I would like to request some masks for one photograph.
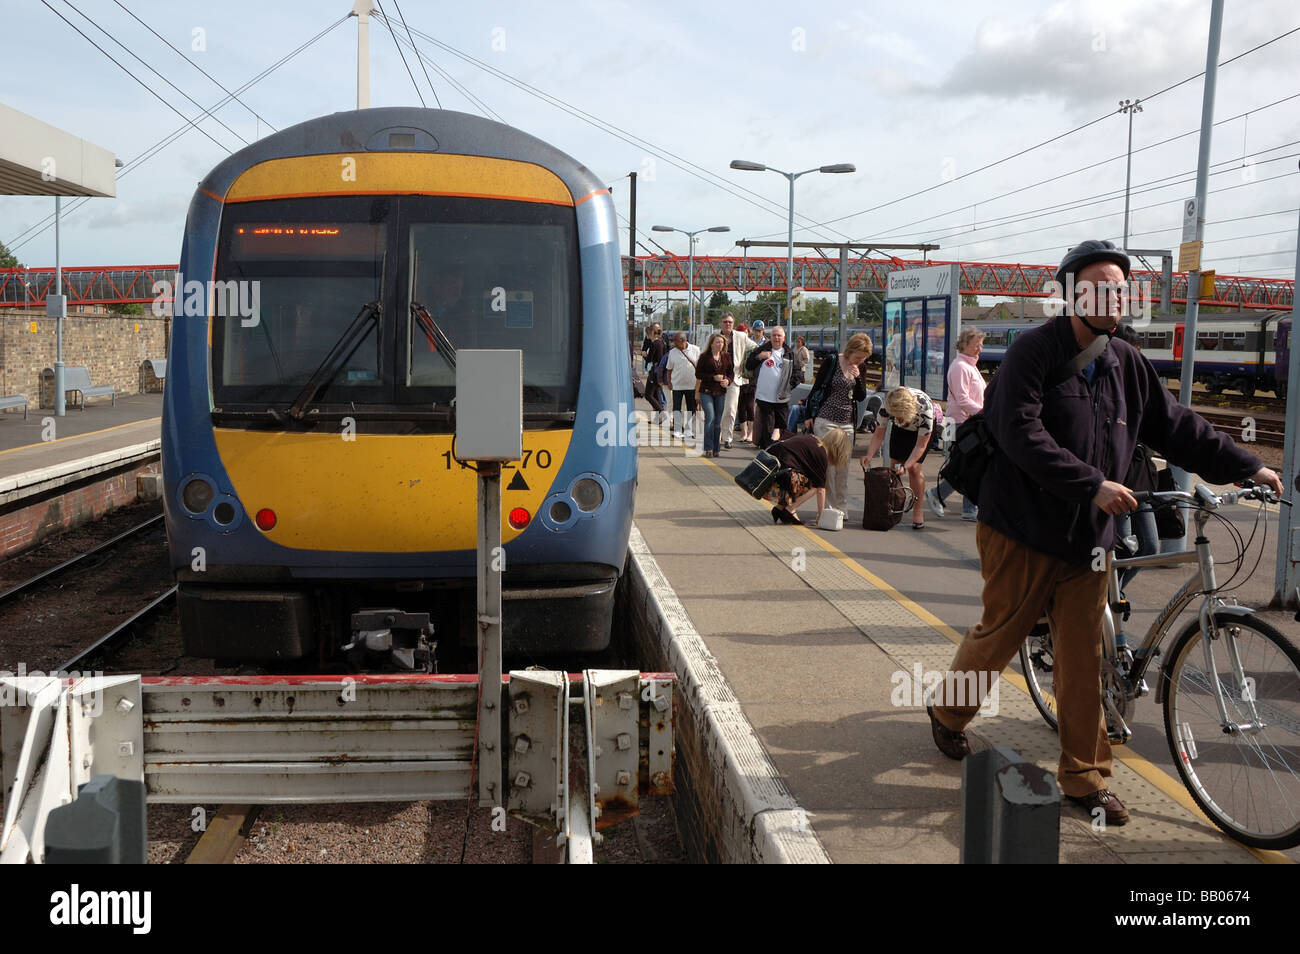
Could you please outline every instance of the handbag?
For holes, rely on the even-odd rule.
[[[1176,503],[1154,505],[1154,512],[1159,539],[1182,539],[1186,534],[1186,524],[1180,509]],[[1158,471],[1155,488],[1159,493],[1176,490],[1172,472],[1168,469]]]
[[[834,531],[839,531],[843,529],[843,525],[845,514],[844,512],[830,507],[825,507],[818,521],[817,528]]]
[[[887,531],[899,523],[903,515],[914,507],[915,500],[914,491],[904,486],[898,473],[889,467],[864,468],[864,499],[863,528],[868,530]]]
[[[780,461],[774,456],[765,451],[760,450],[753,460],[734,478],[735,483],[753,498],[761,500],[784,471]]]

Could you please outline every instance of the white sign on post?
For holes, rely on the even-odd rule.
[[[1182,235],[1181,242],[1186,243],[1195,241],[1198,215],[1198,205],[1196,197],[1192,197],[1186,200],[1183,207],[1184,213]]]

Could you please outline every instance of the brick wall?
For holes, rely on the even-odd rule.
[[[137,495],[137,475],[160,473],[159,462],[155,460],[93,482],[88,485],[0,515],[0,560],[33,547],[47,536],[99,519],[108,511],[135,502]]]
[[[160,318],[147,313],[139,316],[97,315],[71,315],[64,319],[64,366],[87,366],[93,384],[113,386],[120,393],[137,393],[140,388],[140,366],[145,359],[166,359],[171,316]],[[41,396],[41,370],[53,367],[56,353],[56,320],[34,310],[0,311],[0,395],[25,395],[32,406],[52,406],[52,387]]]

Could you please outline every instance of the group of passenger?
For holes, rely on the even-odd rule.
[[[961,760],[971,752],[965,729],[980,708],[982,692],[1013,659],[1035,623],[1046,613],[1052,623],[1060,758],[1056,778],[1063,795],[1109,825],[1125,825],[1130,812],[1108,787],[1113,761],[1101,696],[1100,633],[1109,577],[1096,567],[1096,552],[1107,553],[1132,530],[1139,551],[1155,549],[1155,528],[1132,494],[1152,480],[1148,442],[1173,464],[1217,484],[1252,480],[1282,495],[1280,476],[1170,396],[1152,366],[1120,332],[1121,290],[1129,278],[1129,256],[1109,241],[1089,240],[1069,249],[1055,276],[1058,287],[1076,290],[1059,315],[1017,337],[1001,365],[995,386],[986,391],[976,366],[984,336],[974,328],[963,330],[948,378],[950,419],[958,423],[984,408],[994,445],[981,485],[979,508],[964,500],[963,519],[978,520],[976,538],[983,580],[981,620],[968,629],[927,711],[933,740],[943,754]],[[755,439],[791,470],[793,479],[773,492],[773,521],[798,523],[797,507],[815,494],[820,511],[844,502],[855,409],[866,396],[860,368],[872,347],[865,335],[856,335],[820,368],[804,407],[810,431],[771,445],[777,408],[802,374],[775,328],[770,345],[753,347],[743,366],[755,376],[759,418]],[[912,528],[924,528],[924,503],[941,517],[950,488],[942,481],[927,494],[920,468],[941,419],[930,396],[916,389],[899,386],[884,396],[865,463],[883,447],[888,423],[890,465],[905,473],[916,496]],[[977,692],[956,695],[951,687],[973,684]],[[969,680],[973,673],[993,679]]]
[[[804,381],[812,356],[802,335],[793,349],[785,341],[785,329],[774,327],[769,338],[764,322],[756,320],[751,329],[728,314],[721,320],[721,330],[708,338],[702,351],[681,332],[674,334],[670,345],[659,323],[651,324],[642,347],[647,377],[646,398],[656,412],[668,412],[662,389],[665,385],[672,390],[672,435],[677,438],[694,438],[697,409],[703,413],[702,437],[705,457],[716,457],[722,449],[732,448],[735,425],[741,426],[741,441],[764,449],[778,440],[785,426],[790,391]]]
[[[728,314],[721,320],[721,330],[709,337],[702,352],[677,331],[669,348],[658,323],[651,325],[642,349],[648,375],[647,397],[658,412],[667,410],[661,395],[651,396],[651,389],[665,384],[672,389],[672,435],[692,439],[697,406],[703,413],[702,441],[704,457],[717,457],[722,449],[732,448],[735,425],[741,426],[740,441],[791,459],[783,464],[796,474],[797,488],[785,488],[773,513],[774,520],[801,524],[794,510],[816,495],[818,520],[826,506],[847,513],[849,463],[858,421],[858,406],[869,397],[863,366],[874,350],[870,337],[862,332],[851,336],[841,353],[822,362],[805,401],[799,432],[788,430],[790,392],[806,380],[812,356],[802,335],[791,348],[784,329],[777,325],[769,334],[761,319],[748,328]],[[922,468],[937,425],[936,405],[928,394],[912,387],[893,388],[873,412],[873,436],[863,463],[871,461],[880,450],[890,423],[889,460],[908,482],[915,496],[912,529],[923,529],[925,503],[940,517],[952,488],[945,483],[927,492]],[[982,409],[984,382],[976,366],[985,334],[969,326],[959,335],[958,356],[948,374],[950,416],[956,424]],[[978,510],[972,501],[963,500],[963,520],[975,521]],[[779,448],[794,439],[792,448]]]

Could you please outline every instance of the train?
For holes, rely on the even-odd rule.
[[[609,190],[589,169],[551,145],[509,126],[455,111],[376,107],[315,118],[266,137],[225,159],[201,181],[189,206],[177,279],[162,427],[165,520],[185,651],[193,656],[251,664],[302,660],[433,671],[432,643],[449,636],[472,646],[476,631],[476,474],[454,445],[456,349],[519,349],[523,356],[523,456],[503,468],[502,499],[503,642],[506,653],[537,655],[596,651],[610,643],[615,588],[624,569],[637,481],[636,443],[607,426],[631,390],[615,210]]]
[[[1197,323],[1194,381],[1205,386],[1211,394],[1231,390],[1251,399],[1257,392],[1274,392],[1279,399],[1285,398],[1288,374],[1290,326],[1289,312],[1241,312],[1200,316]],[[1139,346],[1160,375],[1169,380],[1181,380],[1185,341],[1185,321],[1182,315],[1155,316],[1148,322],[1139,322],[1133,326]],[[1026,318],[977,322],[978,327],[986,333],[979,365],[992,372],[999,365],[1009,345],[1021,331],[1042,323],[1043,319]]]
[[[1211,393],[1233,390],[1250,399],[1258,392],[1273,392],[1280,400],[1286,397],[1289,364],[1290,312],[1246,312],[1202,315],[1197,322],[1194,379]],[[1134,327],[1141,349],[1164,379],[1181,380],[1185,330],[1183,315],[1157,316]],[[1028,317],[970,322],[986,333],[978,366],[990,373],[997,369],[1010,343],[1023,331],[1041,324],[1046,319]],[[806,336],[807,346],[820,356],[835,353],[838,342],[838,326],[797,326],[793,333]],[[849,325],[848,333],[867,332],[875,343],[874,363],[879,363],[881,325]],[[932,371],[939,356],[932,352],[928,355]]]

